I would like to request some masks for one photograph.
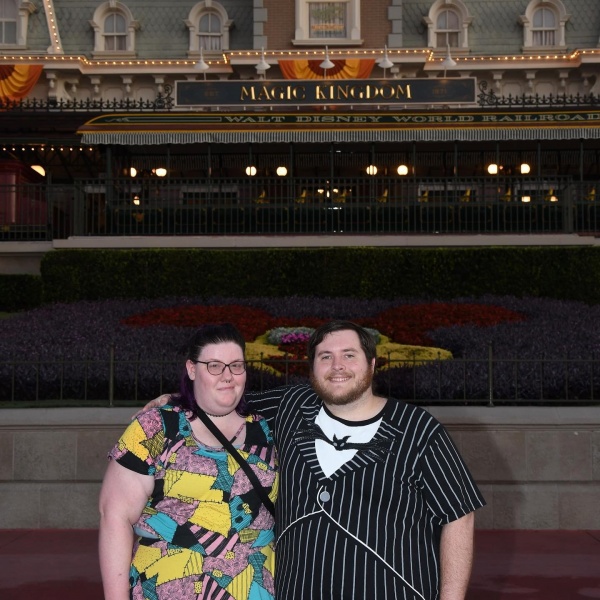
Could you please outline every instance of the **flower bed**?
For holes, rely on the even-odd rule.
[[[178,351],[193,329],[204,322],[233,321],[248,340],[248,360],[265,359],[268,370],[249,369],[249,388],[266,387],[281,384],[286,376],[292,382],[303,380],[307,372],[304,356],[306,332],[333,318],[348,318],[378,331],[382,337],[379,350],[381,369],[376,379],[386,393],[423,402],[438,401],[470,402],[488,397],[490,343],[496,361],[518,359],[521,364],[496,362],[494,366],[494,397],[511,400],[532,399],[561,399],[568,383],[569,396],[576,400],[593,397],[600,383],[590,361],[600,350],[600,331],[590,326],[600,315],[600,307],[554,300],[487,297],[450,302],[299,298],[224,299],[170,298],[143,301],[117,300],[52,305],[19,314],[0,322],[0,399],[29,399],[33,395],[42,398],[107,398],[112,347],[116,398],[150,398],[161,392],[177,389],[182,359]],[[445,351],[455,358],[429,365],[425,362]],[[267,333],[282,327],[279,344],[268,343]]]

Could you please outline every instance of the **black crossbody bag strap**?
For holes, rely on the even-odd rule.
[[[231,443],[211,420],[202,409],[198,409],[197,414],[204,424],[210,431],[220,442],[227,451],[232,455],[249,479],[267,510],[274,516],[275,512],[275,507],[268,495],[255,474],[250,467],[247,461],[242,457]]]

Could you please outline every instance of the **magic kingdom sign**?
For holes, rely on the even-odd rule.
[[[476,79],[471,77],[459,78],[404,79],[392,80],[284,80],[280,81],[264,80],[240,81],[175,81],[175,106],[184,107],[228,106],[233,107],[248,106],[312,106],[345,105],[361,106],[368,105],[411,105],[415,104],[442,105],[471,104],[476,102]]]

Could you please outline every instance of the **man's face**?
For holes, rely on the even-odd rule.
[[[374,368],[374,360],[369,365],[357,334],[354,330],[341,330],[326,335],[323,340],[316,348],[310,379],[312,387],[326,404],[339,406],[353,403],[371,391]]]

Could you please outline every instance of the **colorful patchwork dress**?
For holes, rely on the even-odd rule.
[[[201,445],[193,438],[190,424],[183,411],[176,407],[166,406],[140,414],[128,427],[109,455],[121,465],[138,473],[155,476],[154,490],[134,529],[138,537],[135,542],[130,573],[130,595],[133,600],[268,600],[274,598],[274,519],[262,503],[250,481],[233,457],[224,450]],[[246,440],[239,452],[246,459],[272,500],[277,497],[277,460],[272,437],[266,421],[257,415],[246,417]]]

